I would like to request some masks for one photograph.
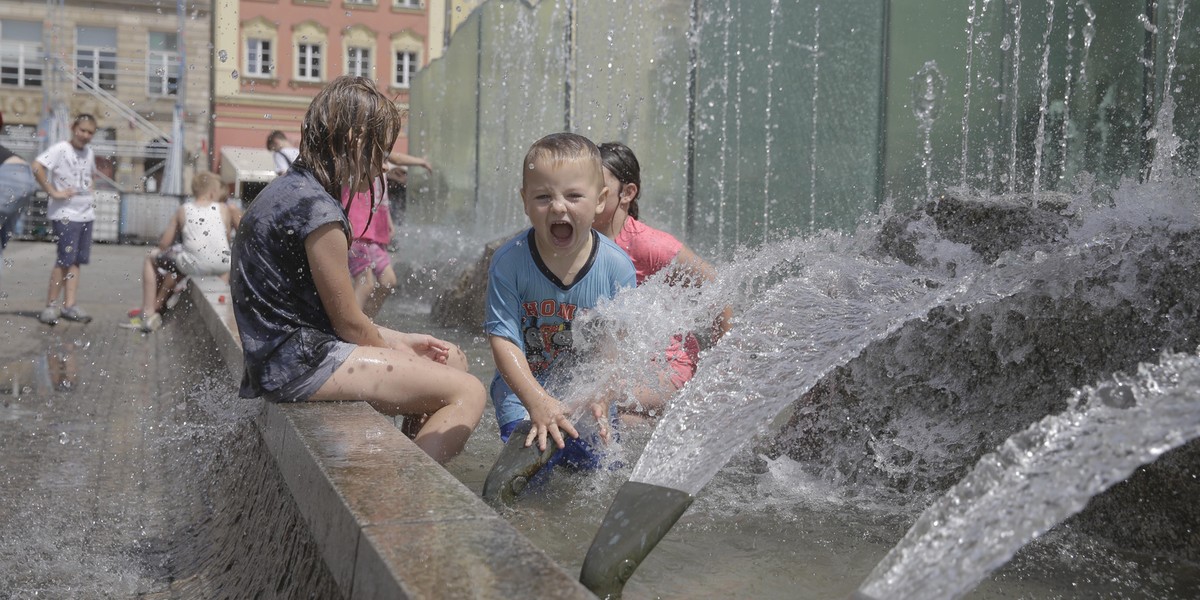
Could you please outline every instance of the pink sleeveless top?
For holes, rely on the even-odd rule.
[[[354,240],[361,240],[386,245],[390,242],[390,231],[388,225],[388,200],[386,194],[376,181],[376,198],[378,202],[373,217],[371,213],[372,209],[370,192],[358,192],[353,195],[353,201],[349,204],[348,216],[351,226],[351,232]],[[341,201],[344,209],[352,196],[347,188],[342,193]],[[366,226],[370,218],[370,226]]]
[[[629,216],[615,241],[631,258],[636,270],[637,284],[641,285],[646,279],[672,262],[684,245],[669,233],[650,227]]]
[[[670,234],[653,228],[629,216],[615,241],[630,257],[635,267],[637,284],[641,285],[646,279],[671,263],[682,249],[683,244]],[[692,334],[684,336],[675,336],[666,351],[666,358],[674,372],[671,379],[676,388],[680,388],[694,376],[700,347],[698,341]]]

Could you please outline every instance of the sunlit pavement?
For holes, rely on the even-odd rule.
[[[44,306],[50,272],[55,256],[55,245],[48,242],[12,241],[3,253],[3,265],[0,269],[0,366],[44,349],[48,340],[57,335],[81,336],[93,341],[103,339],[103,335],[113,335],[110,326],[127,321],[127,311],[140,305],[140,284],[141,262],[148,248],[140,245],[93,244],[91,263],[82,267],[78,303],[92,315],[93,321],[86,325],[62,320],[54,327],[41,324],[36,317]]]
[[[140,264],[147,247],[95,244],[90,265],[83,268],[79,302],[94,318],[89,324],[61,321],[52,327],[35,319],[43,305],[55,245],[41,242],[12,242],[4,253],[0,282],[0,560],[0,588],[19,596],[80,597],[137,595],[166,589],[155,560],[180,523],[171,521],[188,513],[164,509],[180,502],[171,459],[163,453],[163,438],[186,421],[180,398],[201,370],[180,367],[221,360],[189,330],[188,319],[167,319],[163,329],[150,335],[122,327],[129,310],[139,304]]]

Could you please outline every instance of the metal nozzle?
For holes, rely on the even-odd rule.
[[[694,497],[684,491],[628,480],[617,493],[586,555],[581,572],[580,581],[600,598],[611,599],[620,598],[624,586],[644,559],[692,503]]]
[[[525,422],[518,425],[512,433],[486,478],[482,494],[483,499],[494,506],[498,504],[510,505],[526,486],[531,478],[548,462],[556,449],[552,443],[548,443],[546,450],[542,451],[534,445],[525,448],[524,443],[532,427],[532,422]]]

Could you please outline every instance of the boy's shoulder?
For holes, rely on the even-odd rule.
[[[510,237],[499,246],[494,252],[492,258],[492,265],[515,258],[522,258],[523,254],[514,254],[514,252],[520,252],[530,254],[535,250],[530,247],[528,240],[531,228],[527,228]]]
[[[599,247],[597,253],[597,259],[604,260],[612,260],[623,265],[626,264],[631,268],[633,267],[632,258],[614,241],[601,233],[595,236],[599,243]]]

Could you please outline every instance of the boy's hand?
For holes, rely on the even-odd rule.
[[[590,406],[592,414],[597,422],[599,436],[606,445],[609,441],[608,418],[609,408],[609,403],[607,399],[600,399],[591,402]]]
[[[71,187],[65,188],[57,188],[52,191],[48,195],[55,199],[69,199],[76,194],[75,188]]]
[[[578,434],[573,425],[564,411],[562,403],[546,393],[528,407],[533,426],[525,442],[526,448],[536,442],[539,451],[545,451],[547,435],[551,437],[559,449],[565,448],[565,442],[561,433],[565,431],[572,438],[579,438]]]

